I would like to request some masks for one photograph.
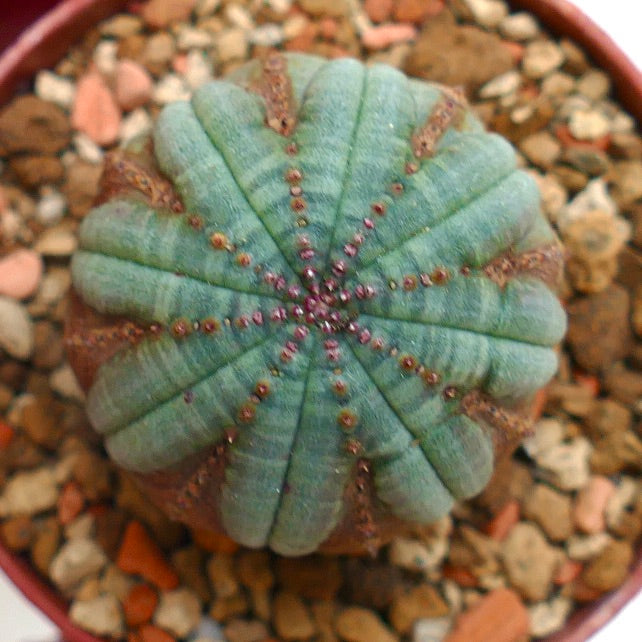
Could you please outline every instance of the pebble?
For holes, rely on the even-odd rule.
[[[73,136],[73,143],[80,159],[93,164],[99,164],[102,162],[104,155],[103,149],[84,133],[79,132]]]
[[[553,97],[559,97],[568,95],[575,89],[576,81],[574,77],[563,72],[557,71],[548,75],[541,83],[541,90],[543,94]]]
[[[34,327],[30,316],[25,307],[13,299],[5,296],[0,296],[0,348],[11,356],[21,360],[27,359],[31,356],[34,346]]]
[[[99,145],[108,146],[114,143],[117,139],[121,116],[120,110],[112,93],[101,75],[96,72],[89,72],[81,77],[78,81],[71,119],[73,127],[86,134],[94,142]]]
[[[219,623],[208,616],[203,616],[200,621],[198,626],[190,638],[188,642],[225,642],[223,636],[223,632]]]
[[[450,617],[441,617],[437,618],[420,619],[415,622],[412,635],[412,642],[442,642],[445,638],[452,625],[452,621]]]
[[[604,291],[577,299],[568,305],[569,323],[567,339],[573,355],[580,366],[592,373],[606,370],[613,364],[623,358],[628,354],[632,336],[629,319],[630,309],[630,296],[628,290],[617,284],[613,284]]]
[[[56,257],[63,257],[70,256],[77,248],[78,244],[78,240],[76,236],[71,230],[64,227],[54,227],[46,230],[42,233],[34,245],[34,249],[41,254],[45,256]]]
[[[536,459],[542,454],[561,443],[564,439],[566,435],[566,429],[564,423],[556,418],[542,418],[535,425],[534,431],[532,436],[523,441],[523,446],[530,457]]]
[[[585,561],[595,557],[612,541],[612,537],[607,533],[603,532],[592,535],[574,535],[569,538],[566,543],[566,549],[570,558],[577,561]]]
[[[209,560],[207,566],[207,571],[215,596],[219,598],[229,598],[239,593],[240,587],[234,568],[234,558],[229,554],[215,554]]]
[[[596,110],[587,110],[589,111],[577,110],[571,116],[569,122],[569,129],[574,138],[578,140],[594,141],[606,135],[610,132],[610,122],[602,113]]]
[[[394,4],[395,4],[394,0],[365,0],[362,7],[370,19],[374,22],[379,23],[387,21],[392,14]]]
[[[95,530],[95,518],[91,513],[86,512],[79,515],[72,521],[65,526],[64,533],[66,539],[89,538],[93,537]]]
[[[544,40],[546,41],[537,41],[530,43],[526,46],[522,63],[522,67],[523,71],[528,78],[535,79],[539,79],[543,78],[560,67],[563,63],[565,58],[564,53],[560,46],[552,41]]]
[[[115,78],[115,96],[121,108],[126,111],[130,111],[147,103],[151,97],[153,85],[151,77],[145,68],[137,62],[128,59],[124,59],[119,61],[116,67]]]
[[[221,0],[197,0],[197,2],[194,10],[196,15],[201,18],[213,15],[217,10],[221,4]]]
[[[434,618],[446,616],[449,612],[449,606],[439,594],[436,588],[428,583],[421,584],[398,596],[391,604],[388,613],[388,617],[395,630],[401,635],[405,635],[411,632],[414,622],[422,618]]]
[[[112,17],[107,19],[100,23],[99,27],[101,35],[109,36],[120,39],[135,35],[141,31],[143,24],[139,16],[127,13],[119,13]]]
[[[187,26],[182,26],[178,31],[176,39],[176,43],[179,50],[186,51],[193,49],[206,49],[211,48],[214,44],[214,37],[210,32],[203,29]]]
[[[282,26],[283,34],[285,41],[290,40],[302,34],[310,24],[309,18],[302,14],[295,14],[284,22]]]
[[[17,98],[0,110],[0,153],[35,152],[54,154],[68,146],[70,139],[70,129],[68,117],[62,108],[57,105],[28,94]]]
[[[556,487],[562,490],[576,490],[587,484],[590,475],[589,458],[592,448],[589,441],[583,437],[576,437],[569,442],[557,445],[543,453],[536,458],[538,464]]]
[[[148,133],[152,130],[153,126],[152,120],[148,112],[143,108],[139,108],[126,115],[122,120],[118,136],[119,139],[123,144],[140,135]]]
[[[501,21],[498,26],[500,33],[506,38],[520,42],[534,39],[539,34],[539,25],[536,19],[531,13],[523,12],[519,12],[505,16]]]
[[[622,161],[617,163],[613,169],[612,176],[611,194],[619,207],[623,209],[628,209],[634,205],[642,196],[642,162],[638,161]]]
[[[561,595],[547,602],[540,602],[529,607],[530,634],[536,637],[544,637],[556,632],[562,628],[571,610],[573,605],[570,599]]]
[[[0,295],[19,300],[31,297],[37,290],[42,277],[43,267],[42,259],[38,253],[28,249],[19,249],[12,252],[0,260]]]
[[[333,0],[333,2],[327,2],[327,0],[298,0],[298,5],[306,12],[314,16],[326,15],[330,16],[339,17],[346,15],[348,11],[349,4],[348,0]]]
[[[576,195],[573,199],[562,211],[558,220],[559,225],[561,229],[571,221],[577,219],[582,218],[587,211],[599,210],[614,217],[618,212],[618,207],[616,203],[609,194],[609,190],[605,180],[601,178],[596,178],[588,183],[587,187],[583,191]]]
[[[119,602],[114,595],[102,595],[88,600],[77,600],[72,603],[69,610],[69,616],[72,622],[90,633],[120,638],[124,635],[124,624]]]
[[[396,43],[405,42],[412,40],[416,37],[417,31],[414,26],[406,24],[396,24],[390,23],[385,25],[375,26],[363,32],[361,39],[364,46],[371,50],[379,50],[384,49]]]
[[[279,25],[273,23],[269,23],[255,28],[248,33],[248,39],[252,44],[267,47],[273,47],[281,43],[284,38],[283,28]]]
[[[550,173],[543,175],[533,170],[528,170],[528,173],[535,179],[541,195],[543,211],[551,222],[555,223],[558,219],[561,211],[568,201],[568,193],[566,189],[556,176]]]
[[[464,612],[457,618],[454,631],[446,637],[444,642],[509,642],[515,642],[527,636],[529,629],[528,612],[517,593],[510,589],[501,588],[492,591],[480,599],[470,608]]]
[[[531,523],[523,522],[516,525],[511,531],[503,544],[502,551],[502,556],[507,575],[512,585],[527,599],[534,601],[542,601],[547,597],[557,567],[561,559],[561,552],[547,543],[546,539],[538,527]]]
[[[37,96],[42,99],[53,103],[65,109],[70,109],[73,104],[75,93],[75,86],[72,80],[58,75],[48,70],[41,70],[36,76],[34,89]]]
[[[497,98],[503,96],[514,93],[518,89],[521,84],[522,78],[518,71],[512,70],[494,78],[480,88],[479,93],[480,98],[485,99]]]
[[[509,499],[500,509],[496,511],[492,518],[486,525],[484,530],[488,536],[495,540],[500,542],[504,540],[512,528],[519,522],[520,518],[521,507],[520,502],[514,499]]]
[[[140,522],[133,520],[127,526],[117,556],[117,566],[123,571],[128,573],[137,574],[149,581],[160,589],[169,590],[175,589],[179,583],[179,579],[176,573],[166,561],[157,543],[153,541]]]
[[[83,403],[85,400],[85,395],[74,373],[69,364],[66,362],[54,370],[49,377],[49,383],[53,391],[59,394],[64,398]]]
[[[59,222],[63,215],[67,206],[65,196],[53,188],[47,186],[42,188],[41,192],[41,196],[36,205],[35,215],[37,220],[45,226],[49,226]]]
[[[296,640],[307,639],[316,634],[317,629],[305,604],[300,596],[289,592],[281,591],[275,595],[272,605],[272,613],[274,627],[277,634],[283,640]]]
[[[397,642],[397,636],[390,631],[374,611],[364,608],[355,606],[351,606],[340,612],[335,621],[335,628],[340,637],[347,642]]]
[[[5,482],[0,497],[0,516],[5,517],[23,514],[28,515],[33,515],[55,507],[59,494],[56,476],[53,468],[43,467],[35,470],[18,473]]]
[[[193,50],[187,53],[186,64],[186,68],[184,74],[185,79],[189,87],[193,90],[208,82],[213,78],[211,61],[204,53],[198,50]]]
[[[606,507],[605,514],[607,524],[610,529],[614,529],[618,527],[622,518],[625,514],[627,507],[633,503],[639,491],[638,483],[632,478],[624,475],[620,480],[613,495],[610,497]]]
[[[160,600],[153,617],[154,624],[170,632],[178,637],[186,637],[198,626],[201,615],[201,603],[196,593],[187,588],[178,588],[178,589],[161,593]]]
[[[616,488],[612,481],[603,476],[595,475],[590,478],[588,484],[578,492],[575,501],[573,512],[574,522],[578,529],[585,533],[592,534],[603,532],[606,528],[606,522],[605,513],[607,505],[610,499],[615,492]]]
[[[256,620],[249,620],[235,619],[228,622],[224,629],[225,639],[229,642],[260,642],[269,639],[269,633],[267,627],[263,622]]]
[[[448,552],[448,542],[446,538],[434,538],[431,542],[430,548],[421,542],[411,539],[398,537],[391,542],[388,551],[389,560],[393,565],[402,567],[412,571],[427,572],[437,569],[445,558]]]
[[[557,542],[566,540],[573,532],[573,525],[571,507],[571,497],[555,490],[545,484],[538,483],[534,485],[532,492],[528,497],[524,506],[524,516],[535,521],[552,541]]]
[[[189,100],[191,93],[184,80],[178,74],[169,73],[160,80],[155,86],[153,92],[153,100],[160,105],[171,103],[180,100]]]
[[[599,101],[605,99],[611,91],[611,81],[608,75],[602,70],[594,68],[589,70],[580,77],[577,81],[577,92],[593,101]]]
[[[562,150],[560,143],[547,131],[538,132],[526,137],[520,141],[519,148],[522,153],[534,164],[544,169],[550,169],[560,157]]]
[[[472,14],[475,21],[483,27],[490,29],[494,29],[507,17],[508,9],[506,3],[500,0],[464,0]]]
[[[634,558],[634,552],[631,542],[615,540],[609,543],[595,558],[588,563],[580,577],[584,584],[590,588],[603,592],[613,590],[622,584],[626,578],[631,564]]]
[[[101,547],[92,539],[77,538],[70,540],[63,545],[52,560],[49,572],[49,576],[59,589],[65,593],[69,591],[86,579],[97,574],[104,568],[108,561],[107,557]]]
[[[188,19],[196,3],[196,0],[173,0],[169,2],[166,0],[148,0],[143,7],[141,14],[142,18],[150,27],[160,29],[169,26],[171,23],[184,21]]]
[[[276,570],[279,584],[286,590],[311,600],[331,600],[335,597],[342,585],[344,579],[337,559],[324,556],[310,558],[308,563],[302,564],[293,558],[281,558],[277,561]],[[271,571],[269,558],[258,556],[243,555],[238,562],[238,575],[242,582],[254,590],[268,591],[274,581],[274,577]]]
[[[151,73],[160,75],[165,70],[167,65],[175,53],[176,48],[174,40],[171,35],[166,32],[160,32],[151,35],[146,41],[145,45],[141,54],[141,61],[144,65]]]

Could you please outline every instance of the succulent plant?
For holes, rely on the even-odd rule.
[[[551,287],[562,263],[559,243],[540,211],[537,185],[517,168],[513,148],[500,137],[485,132],[459,91],[410,79],[388,66],[274,53],[196,91],[191,101],[170,104],[160,114],[152,137],[108,156],[99,205],[84,220],[71,270],[78,299],[66,333],[70,358],[88,393],[88,414],[112,458],[132,474],[171,515],[195,526],[218,530],[249,547],[267,546],[284,555],[376,548],[405,522],[432,522],[445,514],[456,500],[478,494],[491,476],[495,455],[526,432],[525,404],[552,376],[558,363],[553,348],[565,332],[565,316]]]

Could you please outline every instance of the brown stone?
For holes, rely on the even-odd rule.
[[[613,363],[626,356],[630,348],[632,335],[629,321],[630,297],[627,291],[620,286],[615,285],[600,293],[576,299],[568,305],[569,327],[567,338],[574,357],[581,366],[590,372],[606,371]]]
[[[590,588],[603,592],[614,589],[621,585],[627,577],[629,568],[634,558],[634,551],[631,543],[626,541],[613,541],[594,559],[587,565],[581,576],[582,582]]]
[[[359,607],[353,606],[345,609],[338,615],[335,621],[336,630],[341,638],[347,642],[398,642],[398,637],[389,630],[374,611]]]
[[[642,162],[638,161],[619,161],[613,165],[609,173],[609,177],[612,181],[610,193],[620,208],[625,209],[629,208],[642,197]]]
[[[389,620],[397,632],[401,634],[409,634],[416,620],[423,618],[434,618],[444,616],[449,613],[449,606],[434,587],[428,584],[420,584],[409,591],[397,597],[391,605],[388,614]]]
[[[471,25],[457,25],[450,10],[444,10],[437,16],[427,22],[407,58],[404,67],[406,73],[428,80],[454,85],[463,85],[470,94],[474,93],[481,85],[512,68],[512,61],[510,53],[498,36]]]
[[[195,546],[180,549],[174,552],[171,559],[174,568],[178,574],[182,584],[192,589],[198,596],[202,602],[206,603],[210,601],[211,597],[211,593],[208,581],[203,571],[204,565],[204,555],[203,551]]]
[[[141,12],[141,16],[150,27],[159,29],[169,26],[171,23],[184,21],[189,18],[197,0],[148,0],[143,7]]]
[[[17,152],[31,152],[49,154],[54,154],[65,148],[70,143],[70,124],[64,111],[54,104],[40,99],[31,94],[27,94],[16,98],[0,111],[0,153],[9,154]]]
[[[341,586],[343,581],[337,558],[318,555],[299,558],[278,558],[276,568],[280,584],[287,590],[300,595],[309,599],[332,599],[336,594]]]
[[[59,547],[61,536],[61,528],[56,517],[52,517],[44,520],[37,525],[36,533],[31,548],[31,558],[34,565],[39,572],[46,576],[48,572],[50,564]]]
[[[628,245],[625,245],[618,257],[619,267],[617,280],[633,293],[642,283],[642,251]]]
[[[395,0],[364,0],[363,7],[369,18],[375,22],[384,22],[390,18]]]
[[[281,640],[305,640],[316,634],[316,627],[307,607],[298,595],[284,591],[282,591],[276,594],[273,603],[273,621],[274,627]]]
[[[34,536],[35,530],[34,524],[30,516],[24,515],[19,515],[8,519],[0,525],[0,535],[3,543],[10,549],[17,552],[27,550],[31,544]]]
[[[77,160],[68,168],[65,182],[62,187],[62,191],[66,196],[70,213],[77,218],[83,218],[92,206],[99,190],[99,183],[103,168],[102,165],[95,165],[82,160]]]
[[[559,492],[545,484],[539,483],[534,486],[532,491],[523,507],[525,516],[537,522],[549,538],[554,541],[565,541],[573,532],[573,528],[571,512],[571,496]]]
[[[62,179],[64,175],[64,168],[60,159],[54,156],[42,155],[31,155],[27,156],[13,157],[10,161],[10,166],[24,186],[30,190],[44,184],[51,184],[56,183]]]
[[[632,404],[637,402],[642,395],[642,373],[627,368],[621,363],[617,363],[608,369],[604,376],[604,380],[605,388],[613,398],[622,403],[627,404]]]
[[[229,620],[234,617],[245,615],[249,609],[248,599],[244,593],[240,593],[227,597],[218,597],[213,600],[210,605],[209,614],[216,622],[224,622]]]
[[[238,557],[236,570],[238,578],[242,584],[251,589],[257,591],[265,591],[269,589],[273,586],[275,580],[271,565],[270,557],[267,551],[245,551]]]
[[[83,493],[91,503],[104,499],[110,498],[113,492],[113,482],[112,467],[109,461],[88,449],[84,448],[80,450],[77,458],[74,463],[73,474],[74,478],[80,486]]]
[[[379,609],[385,608],[399,595],[407,588],[407,583],[400,568],[378,560],[351,558],[346,560],[343,568],[344,588],[346,599],[349,603],[367,605]]]
[[[56,448],[59,444],[63,433],[61,421],[62,413],[63,408],[61,404],[50,397],[39,396],[35,398],[23,408],[21,422],[24,429],[31,439],[39,445],[52,449]]]
[[[32,363],[37,368],[47,370],[51,370],[60,364],[64,355],[64,351],[62,339],[62,332],[53,324],[47,321],[39,321],[34,324],[34,353],[32,359]]]

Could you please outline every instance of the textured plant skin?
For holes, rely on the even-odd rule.
[[[516,443],[529,428],[523,411],[532,395],[552,377],[557,365],[554,348],[565,332],[565,316],[551,288],[558,275],[562,251],[541,213],[536,185],[517,165],[512,147],[499,136],[485,133],[458,91],[407,79],[395,69],[346,59],[329,62],[312,56],[273,54],[197,91],[191,102],[173,103],[161,112],[152,139],[108,156],[99,205],[84,220],[72,269],[76,299],[66,335],[70,358],[88,393],[88,415],[114,461],[133,473],[170,515],[196,526],[220,530],[248,547],[268,546],[287,556],[317,551],[375,550],[406,522],[430,523],[445,514],[457,499],[473,496],[487,484],[498,452]]]

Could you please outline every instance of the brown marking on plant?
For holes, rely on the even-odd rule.
[[[263,98],[266,110],[265,122],[267,126],[279,134],[285,136],[291,136],[297,124],[292,84],[287,68],[287,61],[279,52],[271,52],[262,61],[261,75],[252,89]]]
[[[374,488],[373,474],[370,462],[364,458],[360,458],[357,462],[354,484],[356,488],[355,507],[355,518],[357,531],[364,541],[364,545],[366,549],[371,555],[375,555],[380,546],[379,535],[377,526],[373,513],[372,500]]]
[[[97,204],[105,203],[120,195],[139,194],[149,206],[155,209],[166,209],[178,214],[183,213],[185,209],[180,197],[174,189],[172,183],[160,173],[153,162],[147,161],[147,155],[138,155],[122,150],[113,150],[106,155]]]
[[[528,275],[539,279],[552,286],[556,285],[561,277],[564,260],[564,250],[557,242],[518,254],[510,250],[500,255],[483,267],[483,273],[503,289],[512,278],[522,275]]]
[[[460,127],[468,105],[462,88],[457,87],[450,89],[444,88],[442,95],[433,108],[422,127],[414,133],[411,139],[412,152],[417,159],[424,159],[434,156],[436,149],[441,138],[450,127]]]

